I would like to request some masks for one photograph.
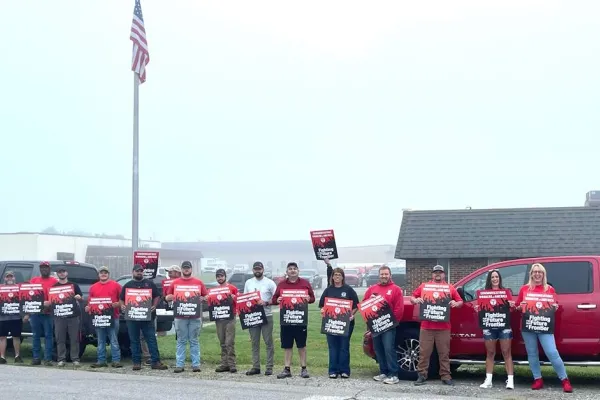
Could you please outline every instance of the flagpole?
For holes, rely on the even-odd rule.
[[[134,116],[133,123],[133,158],[132,191],[132,250],[134,251],[138,250],[139,244],[138,232],[139,218],[139,78],[138,73],[134,72],[134,107],[133,111]]]

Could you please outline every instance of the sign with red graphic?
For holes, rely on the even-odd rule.
[[[425,284],[420,295],[424,302],[420,304],[419,315],[421,321],[449,322],[450,318],[450,310],[451,292],[449,284]]]
[[[52,286],[49,290],[49,300],[53,309],[53,316],[61,318],[66,318],[75,316],[78,305],[77,301],[75,298],[75,291],[73,285]]]
[[[267,323],[267,318],[265,313],[264,306],[259,304],[261,299],[259,291],[255,291],[244,294],[238,295],[236,303],[237,311],[239,316],[242,329],[246,329],[260,326]]]
[[[32,315],[39,314],[43,313],[44,309],[43,302],[44,304],[44,293],[42,284],[37,284],[24,283],[20,285],[20,297],[22,313]]]
[[[0,316],[20,316],[21,312],[20,299],[20,289],[19,285],[0,285]]]
[[[366,322],[367,326],[373,337],[377,336],[394,328],[399,324],[394,315],[389,305],[383,296],[377,295],[364,300],[364,301],[359,304],[359,310],[363,318]]]
[[[335,239],[334,232],[333,230],[320,230],[318,231],[311,231],[310,233],[314,251],[315,255],[318,260],[323,260],[324,258],[333,259],[338,259],[338,252]]]
[[[523,310],[521,329],[524,332],[542,333],[553,334],[555,326],[555,309],[554,305],[556,301],[555,295],[551,293],[547,293],[527,292],[524,296],[523,300],[526,304],[522,306],[522,312]]]
[[[281,325],[294,326],[306,326],[308,323],[308,303],[309,297],[307,289],[281,289],[280,310],[280,321]]]
[[[144,278],[149,279],[154,279],[156,276],[158,268],[159,256],[159,251],[134,251],[134,264],[141,265],[144,269]]]
[[[173,300],[175,316],[177,317],[194,318],[200,318],[201,314],[201,286],[198,284],[176,284],[174,287],[173,294],[174,300]]]
[[[505,289],[499,290],[477,290],[477,299],[479,324],[482,329],[510,329],[510,318],[509,291]]]
[[[114,314],[114,312],[111,298],[90,297],[88,302],[89,312],[92,318],[92,323],[94,327],[99,328],[106,328],[111,327]]]
[[[152,304],[152,288],[126,288],[125,297],[125,305],[126,309],[125,314],[125,319],[133,321],[151,321],[152,314],[151,310]]]
[[[212,288],[208,290],[207,302],[209,310],[209,317],[210,321],[229,320],[234,319],[234,308],[233,299],[229,286],[221,287]]]
[[[348,336],[350,327],[350,317],[352,314],[352,308],[353,302],[350,300],[326,297],[324,300],[324,305],[322,309],[322,318],[321,333],[337,336]]]

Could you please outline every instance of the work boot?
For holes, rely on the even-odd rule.
[[[226,372],[230,370],[231,369],[227,366],[219,365],[215,370],[215,372],[219,373],[222,372]]]

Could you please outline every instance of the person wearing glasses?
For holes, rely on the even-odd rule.
[[[527,332],[522,331],[522,335],[525,345],[528,357],[529,366],[533,375],[534,381],[532,385],[532,390],[538,390],[543,388],[543,381],[541,373],[538,346],[538,340],[541,345],[545,354],[549,360],[562,383],[563,391],[567,393],[571,393],[573,389],[571,384],[568,378],[564,363],[559,354],[556,346],[554,334]],[[556,294],[554,288],[547,283],[546,271],[543,265],[539,263],[534,263],[531,267],[529,278],[529,282],[521,288],[516,302],[523,312],[527,303],[524,300],[526,293],[541,293]],[[556,301],[553,305],[556,308],[560,307]]]
[[[506,384],[506,389],[514,389],[514,368],[511,351],[511,346],[513,335],[511,327],[507,329],[499,328],[497,329],[483,329],[483,335],[486,351],[486,377],[484,383],[479,386],[482,388],[492,388],[492,381],[497,343],[499,341],[503,357],[505,362],[505,366],[508,377]],[[502,278],[497,268],[488,272],[485,287],[485,291],[504,291],[505,289],[502,284]],[[513,301],[511,292],[507,291],[509,305],[512,310],[516,303]],[[476,303],[473,310],[479,311],[479,307]]]

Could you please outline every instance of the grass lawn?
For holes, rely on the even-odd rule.
[[[328,350],[325,335],[320,333],[321,323],[320,311],[315,303],[309,306],[309,318],[307,348],[307,365],[311,374],[326,374],[328,363]],[[369,377],[378,373],[378,368],[376,362],[364,354],[362,348],[362,338],[367,326],[361,317],[357,316],[356,323],[350,346],[352,375]],[[200,337],[201,354],[202,362],[209,369],[217,366],[220,361],[220,347],[216,334],[216,328],[214,324],[203,327]],[[241,329],[239,320],[236,324],[236,352],[238,368],[243,371],[251,366],[251,346],[249,333]],[[157,337],[162,360],[170,365],[174,365],[176,344],[175,335]],[[600,367],[567,367],[570,378],[582,380],[594,380],[600,375]],[[275,348],[275,372],[283,367],[283,351],[280,347],[280,335],[279,314],[275,312],[273,337]],[[484,366],[461,366],[456,375],[457,379],[476,376],[478,379],[484,377]],[[529,380],[531,376],[529,368],[525,366],[515,366],[515,376]],[[86,350],[82,361],[92,363],[96,358],[96,350],[95,346],[89,346]],[[27,364],[30,360],[31,352],[31,339],[28,338],[23,344],[23,355]],[[551,367],[542,367],[543,374],[546,378],[556,376]],[[297,351],[293,350],[292,371],[299,369]],[[261,362],[263,369],[266,358],[266,349],[261,339]],[[505,371],[503,366],[497,366],[494,374],[504,375]],[[12,357],[12,349],[7,353]],[[190,364],[188,355],[187,364]]]

